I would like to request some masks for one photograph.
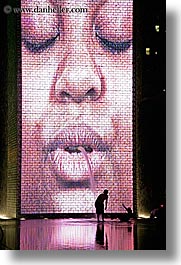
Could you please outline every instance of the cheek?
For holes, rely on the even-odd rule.
[[[41,125],[32,127],[32,126],[25,124],[22,120],[22,146],[21,150],[22,154],[21,153],[22,161],[22,171],[24,176],[28,176],[28,182],[31,182],[31,179],[35,185],[36,179],[33,178],[36,176],[40,176],[42,175],[41,168],[41,163],[42,155],[41,150],[42,150],[41,129]]]
[[[113,115],[118,115],[119,113],[120,119],[124,119],[124,116],[127,115],[131,114],[132,110],[132,69],[130,66],[128,69],[124,68],[121,70],[115,67],[112,68],[108,68],[110,69],[104,74],[107,74],[106,82],[107,90],[106,96],[110,106],[110,113]]]
[[[50,89],[52,85],[52,82],[56,66],[52,62],[51,64],[49,60],[46,64],[38,66],[35,65],[34,67],[27,66],[27,62],[23,62],[22,67],[22,114],[26,117],[27,123],[30,123],[41,118],[42,114],[47,107],[49,103]]]
[[[40,157],[41,143],[41,132],[42,128],[41,124],[32,126],[33,125],[27,124],[25,123],[23,119],[22,122],[22,155],[23,159],[36,164],[36,162],[39,163],[38,161],[33,158],[34,157]]]

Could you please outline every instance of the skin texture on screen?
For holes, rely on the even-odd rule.
[[[22,7],[32,11],[21,13],[22,65],[22,110],[21,114],[22,132],[21,171],[21,213],[25,214],[42,213],[95,213],[94,203],[96,198],[104,189],[108,189],[108,199],[107,212],[124,212],[122,203],[132,208],[133,204],[133,141],[132,137],[133,129],[132,104],[133,100],[133,82],[132,78],[133,64],[132,30],[133,6],[132,0],[108,1],[77,0],[62,1],[54,0],[32,1],[22,0]]]

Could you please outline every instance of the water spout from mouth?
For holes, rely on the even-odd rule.
[[[90,178],[91,189],[94,194],[95,191],[95,183],[94,178],[91,167],[89,159],[87,153],[83,147],[81,146],[77,147],[77,148],[83,155],[87,163],[89,172]]]

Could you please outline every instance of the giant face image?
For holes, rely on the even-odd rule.
[[[133,6],[132,0],[109,0],[105,1],[99,0],[42,0],[22,0],[22,7],[30,8],[33,12],[25,12],[21,14],[22,63],[21,120],[22,124],[21,179],[21,213],[27,214],[38,213],[90,213],[95,212],[94,203],[95,199],[105,188],[109,190],[109,196],[107,212],[121,212],[123,203],[133,208],[133,154],[132,133],[133,129],[132,108],[133,97],[132,64],[133,53],[132,40],[132,28]]]

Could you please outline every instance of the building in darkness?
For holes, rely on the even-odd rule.
[[[140,162],[142,179],[139,184],[142,195],[141,204],[145,203],[145,210],[155,208],[161,203],[166,203],[166,5],[164,1],[153,1],[149,3],[145,1],[138,1],[142,4],[138,7],[141,13],[141,17],[139,15],[140,30],[139,38],[142,38],[141,42],[142,52],[142,73],[141,75],[142,91],[141,99],[139,107],[139,131],[141,148],[140,155]]]

